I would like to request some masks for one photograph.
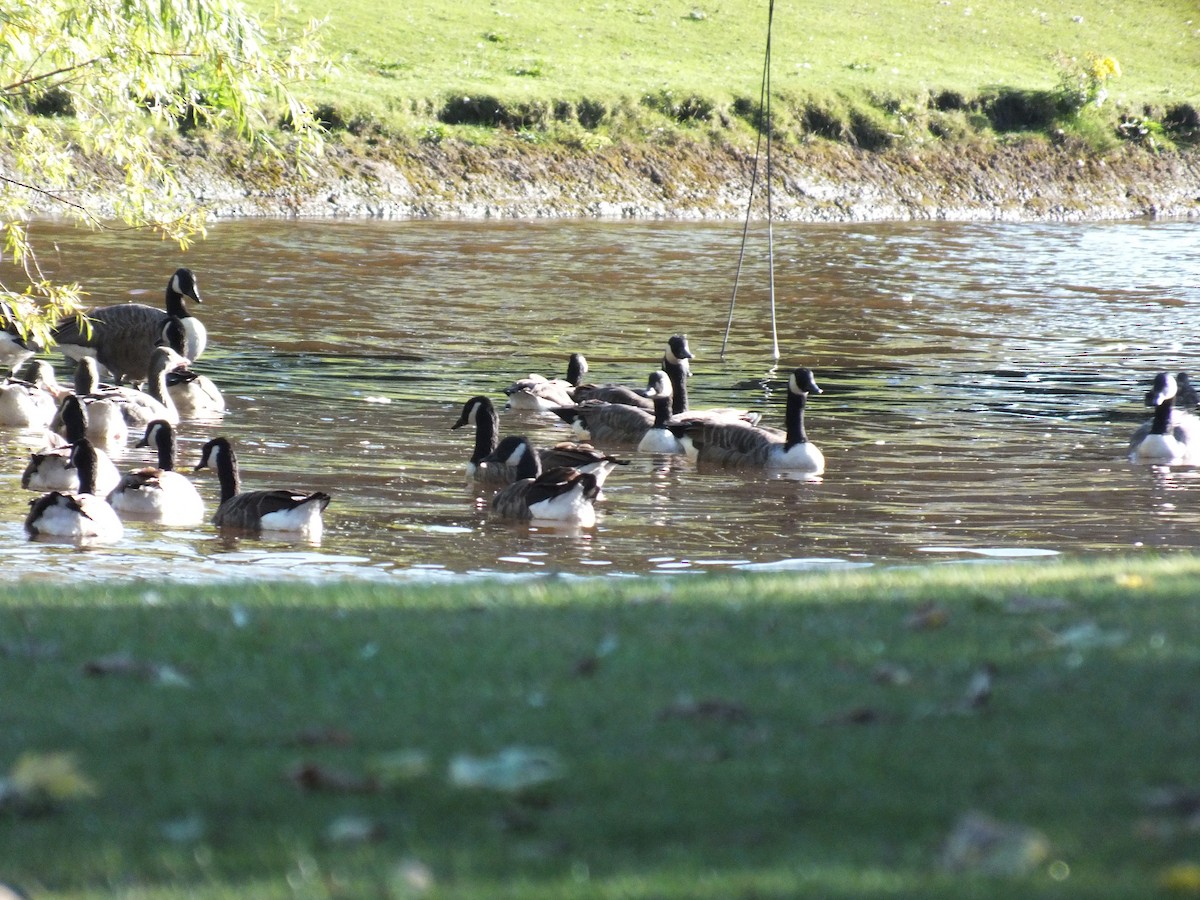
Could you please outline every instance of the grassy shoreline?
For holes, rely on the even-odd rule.
[[[1200,661],[1200,619],[1192,597],[1200,559],[1174,556],[741,577],[444,584],[396,588],[370,584],[309,585],[21,584],[0,599],[1,669],[9,687],[0,736],[6,766],[24,752],[69,751],[98,792],[34,809],[8,801],[0,844],[6,875],[43,897],[694,897],[699,896],[1144,897],[1195,860],[1186,811],[1197,778],[1194,676]],[[511,747],[532,748],[560,776],[523,790],[469,788],[451,778],[452,761],[464,754],[483,759]],[[946,856],[958,823],[973,810],[1006,824],[1011,854]]]
[[[304,166],[304,178],[285,159],[250,155],[239,136],[201,130],[163,138],[187,191],[219,217],[738,218],[745,216],[755,150],[766,8],[760,0],[652,5],[594,0],[571,4],[513,0],[386,9],[356,0],[335,7],[303,0],[290,19],[326,14],[325,48],[333,70],[323,80],[292,86],[314,106],[329,129],[326,156]],[[1081,0],[1068,10],[1031,8],[1015,0],[985,4],[892,0],[853,11],[804,0],[778,5],[774,54],[775,215],[794,221],[940,220],[971,221],[1079,221],[1200,217],[1200,92],[1190,75],[1200,54],[1200,31],[1189,3],[1137,0],[1116,11],[1098,0]],[[93,171],[83,162],[80,189],[102,198],[123,187],[114,172]],[[761,190],[754,216],[765,216]],[[1121,75],[1100,66],[1115,59]]]

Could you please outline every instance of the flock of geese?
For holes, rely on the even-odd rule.
[[[42,349],[21,337],[10,308],[0,300],[0,365],[25,376],[11,375],[0,384],[0,425],[45,432],[46,447],[29,455],[21,487],[43,493],[31,503],[24,529],[29,537],[102,544],[120,540],[126,518],[182,528],[202,524],[205,505],[193,482],[176,470],[176,426],[186,419],[214,419],[226,410],[219,388],[192,367],[207,346],[206,328],[186,307],[186,301],[202,302],[193,272],[181,267],[168,280],[164,309],[133,303],[102,307],[59,323],[53,333],[56,348],[75,366],[73,386],[61,387],[49,362],[32,357]],[[502,518],[591,525],[595,522],[594,504],[609,474],[629,462],[598,448],[635,448],[644,453],[684,455],[699,464],[727,468],[778,470],[815,478],[825,471],[824,455],[806,434],[804,418],[808,396],[822,393],[810,368],[798,367],[789,374],[782,430],[762,424],[758,412],[728,408],[696,410],[689,407],[687,389],[692,353],[683,334],[669,339],[659,368],[649,375],[645,388],[587,382],[588,364],[582,353],[570,355],[565,379],[528,375],[504,389],[506,409],[540,411],[570,425],[576,439],[537,449],[524,435],[501,438],[497,408],[486,394],[467,399],[453,429],[474,427],[474,447],[465,469],[469,480],[496,489],[490,508]],[[318,541],[329,494],[285,489],[242,490],[236,454],[229,440],[219,436],[205,443],[194,470],[215,470],[221,497],[210,522],[219,528],[248,532],[282,532]],[[1200,418],[1179,408],[1197,401],[1186,374],[1160,373],[1145,398],[1155,415],[1132,436],[1128,456],[1135,462],[1200,465]],[[108,454],[125,447],[131,437],[157,454],[157,464],[121,473]]]
[[[32,453],[21,477],[22,488],[42,492],[31,504],[23,526],[29,538],[67,540],[79,543],[114,543],[123,537],[125,519],[189,528],[205,521],[205,504],[193,482],[176,469],[176,426],[188,419],[211,420],[225,413],[225,400],[213,381],[191,367],[207,346],[206,328],[186,307],[186,301],[202,302],[193,272],[183,267],[172,274],[166,289],[165,310],[136,302],[92,309],[83,321],[73,316],[57,324],[52,333],[56,349],[75,365],[73,385],[61,386],[49,361],[30,358],[43,349],[22,337],[9,307],[0,308],[5,327],[0,336],[0,364],[14,373],[24,365],[23,379],[10,374],[0,385],[0,425],[43,434],[46,447]],[[329,494],[279,490],[241,491],[236,455],[228,439],[219,436],[205,443],[195,470],[214,469],[220,485],[220,502],[210,521],[218,527],[252,532],[283,531],[317,541],[323,529],[322,513],[330,501]],[[157,464],[121,473],[109,455],[125,449],[131,437],[157,454]],[[102,370],[114,381],[101,381]]]

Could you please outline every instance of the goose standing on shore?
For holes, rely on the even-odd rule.
[[[165,293],[165,311],[145,304],[129,303],[98,308],[87,313],[84,322],[79,316],[61,321],[52,333],[55,342],[69,359],[76,361],[85,356],[90,356],[111,373],[116,383],[144,381],[148,375],[151,355],[157,345],[171,346],[169,327],[174,316],[184,328],[184,342],[180,353],[193,362],[202,354],[207,342],[206,328],[185,308],[185,298],[202,303],[193,272],[181,267],[170,278]]]
[[[739,423],[703,421],[687,421],[667,426],[679,439],[689,457],[702,464],[706,463],[733,468],[739,467],[789,470],[815,476],[823,473],[825,465],[823,454],[817,446],[809,441],[805,430],[804,414],[807,397],[810,393],[822,393],[810,369],[802,367],[794,370],[789,378],[786,407],[786,433]]]
[[[1157,374],[1146,402],[1155,407],[1153,421],[1140,427],[1131,439],[1129,453],[1131,461],[1163,465],[1180,464],[1200,464],[1200,419],[1189,413],[1179,412],[1174,408],[1178,392],[1178,380],[1166,372]]]
[[[211,522],[218,527],[254,532],[266,531],[292,533],[315,542],[320,540],[323,532],[323,512],[331,500],[328,494],[321,492],[306,493],[281,489],[270,489],[241,492],[237,459],[230,443],[224,436],[207,441],[202,449],[200,461],[194,469],[215,468],[221,487],[220,504]]]
[[[204,504],[196,487],[189,479],[175,470],[176,448],[175,433],[170,423],[164,420],[156,420],[147,425],[143,438],[137,443],[137,447],[154,447],[157,454],[157,466],[147,466],[124,474],[108,495],[108,502],[121,517],[129,517],[169,526],[188,527],[201,524],[204,518]]]
[[[525,437],[513,438],[513,449],[503,463],[515,466],[519,478],[492,497],[491,507],[496,514],[504,518],[522,521],[543,520],[588,527],[595,524],[594,502],[600,491],[596,473],[584,473],[569,467],[556,467],[542,472],[538,454]]]
[[[28,538],[65,538],[87,543],[114,543],[123,537],[122,523],[112,507],[101,497],[96,495],[96,453],[90,442],[85,438],[72,446],[71,464],[78,472],[79,492],[52,491],[32,501],[24,525]]]

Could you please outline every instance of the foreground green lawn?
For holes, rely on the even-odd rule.
[[[1200,675],[1199,559],[1162,559],[948,567],[754,577],[480,583],[415,587],[277,585],[19,585],[0,599],[0,768],[20,775],[0,792],[0,870],[40,898],[497,897],[1147,897],[1163,880],[1195,889],[1200,856],[1190,818],[1197,806]],[[994,845],[955,828],[973,810],[1004,824]],[[466,784],[463,755],[484,760],[508,749],[508,762]],[[70,753],[82,784],[53,766],[58,752]]]
[[[336,72],[309,92],[350,118],[359,113],[382,119],[427,119],[448,97],[488,95],[509,103],[589,100],[610,111],[652,95],[699,96],[722,108],[735,98],[758,99],[767,29],[768,0],[673,0],[661,3],[603,0],[449,0],[445,2],[381,4],[370,0],[296,0],[292,22],[324,18],[323,43]],[[1115,56],[1124,73],[1108,86],[1114,102],[1164,104],[1199,100],[1200,22],[1193,0],[1080,0],[1033,5],[1023,0],[891,0],[832,4],[815,0],[780,0],[776,5],[772,47],[774,92],[791,97],[894,99],[910,103],[949,89],[969,98],[999,86],[1028,90],[1053,90],[1063,75],[1062,59]],[[268,16],[277,7],[263,0],[251,0],[249,6]]]

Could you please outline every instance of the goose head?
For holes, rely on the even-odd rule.
[[[183,309],[183,299],[191,299],[198,303],[203,302],[199,292],[194,273],[186,267],[181,267],[174,272],[169,281],[166,294],[168,308],[176,303],[179,309]],[[174,315],[182,314],[170,309],[167,310]]]
[[[480,461],[484,463],[496,463],[515,468],[517,478],[535,478],[541,473],[540,461],[536,452],[527,438],[520,436],[509,436],[500,441],[495,450]]]
[[[694,358],[694,354],[690,350],[686,335],[680,334],[676,334],[669,339],[667,348],[668,358],[675,362]]]
[[[1168,373],[1164,372],[1156,375],[1150,391],[1146,394],[1146,405],[1157,407],[1167,400],[1174,399],[1178,392],[1178,383],[1175,377]]]
[[[649,375],[645,392],[645,396],[652,398],[664,396],[671,397],[673,393],[672,384],[666,372],[660,369],[654,372]]]
[[[495,411],[494,405],[488,396],[479,395],[469,399],[464,404],[459,418],[451,427],[452,431],[470,425],[477,425],[482,417],[498,422],[498,417]]]
[[[819,394],[824,393],[816,383],[812,371],[804,366],[795,369],[789,378],[788,389],[791,394],[806,394],[810,393]]]
[[[584,376],[588,371],[588,364],[585,356],[581,353],[574,353],[569,356],[566,381],[570,384],[577,387],[581,382]]]

